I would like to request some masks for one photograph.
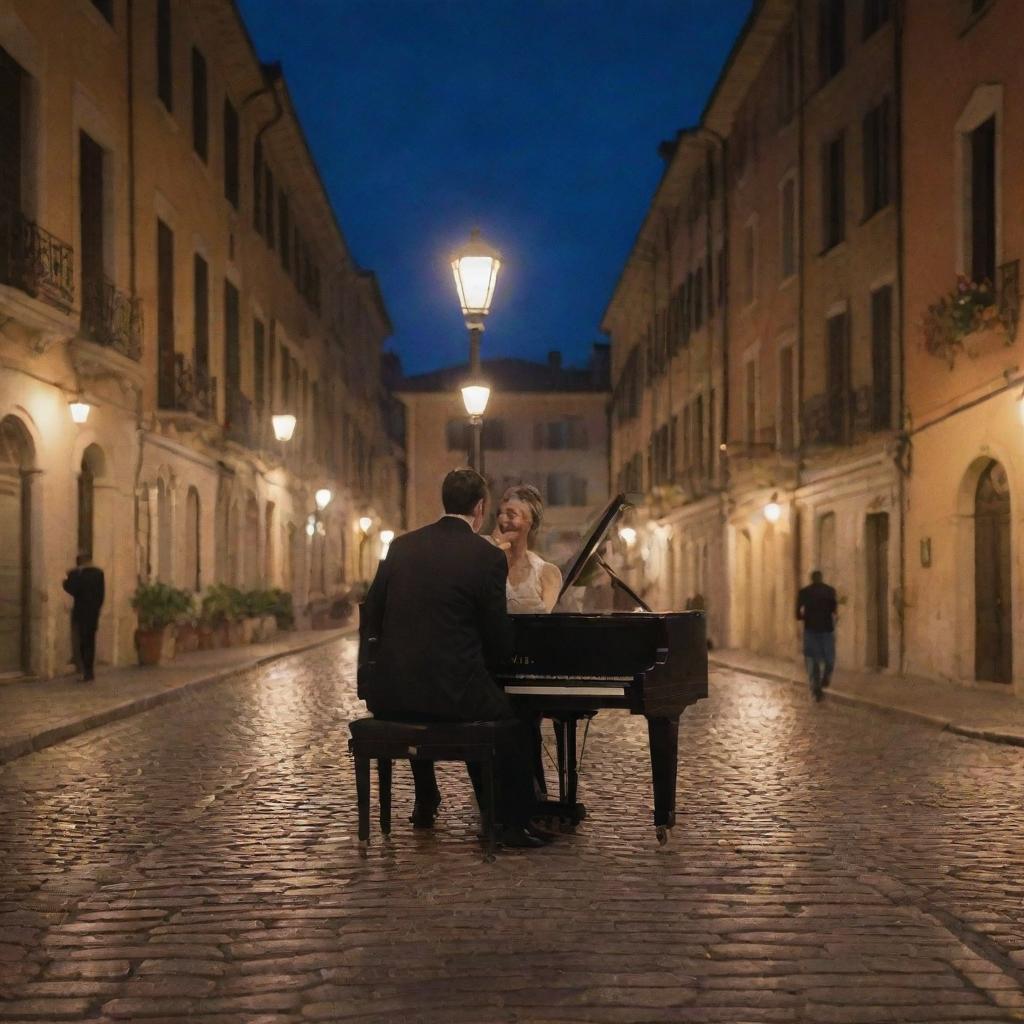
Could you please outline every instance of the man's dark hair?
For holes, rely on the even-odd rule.
[[[811,579],[812,583],[819,583],[823,581],[823,573],[819,570],[814,570],[811,574]]]
[[[450,514],[471,515],[476,504],[482,499],[486,499],[488,491],[486,479],[473,469],[459,469],[450,471],[444,479],[442,487],[442,501],[445,512]]]

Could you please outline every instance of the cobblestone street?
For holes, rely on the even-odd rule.
[[[455,765],[440,769],[445,802],[434,834],[414,832],[404,823],[411,801],[408,770],[396,771],[396,832],[388,849],[376,832],[368,861],[356,856],[354,777],[345,749],[347,719],[361,711],[353,693],[354,641],[344,640],[272,664],[0,767],[0,1016],[5,1020],[151,1020],[279,1023],[313,1020],[432,1022],[591,1021],[857,1022],[1024,1021],[1024,862],[1022,792],[1024,749],[973,740],[836,704],[814,705],[796,688],[731,671],[713,673],[710,699],[685,712],[681,736],[680,817],[669,853],[656,850],[643,720],[605,712],[595,720],[585,753],[583,795],[591,814],[576,833],[543,850],[502,853],[491,866],[482,862],[468,784]]]

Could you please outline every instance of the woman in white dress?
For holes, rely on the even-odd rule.
[[[557,601],[562,582],[562,576],[557,566],[546,561],[530,549],[542,523],[543,503],[539,491],[531,485],[522,484],[509,487],[501,500],[491,541],[505,550],[509,565],[508,581],[506,587],[507,605],[509,613],[549,613]]]

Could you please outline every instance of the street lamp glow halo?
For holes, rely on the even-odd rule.
[[[766,521],[770,523],[777,523],[781,517],[782,510],[778,500],[778,496],[775,492],[769,501],[763,508],[763,515]]]
[[[500,253],[482,240],[478,229],[474,229],[469,242],[458,250],[450,260],[462,311],[467,323],[482,328],[482,319],[488,315],[493,297],[497,275],[501,265]]]
[[[463,386],[461,390],[463,401],[467,414],[471,417],[483,417],[490,397],[490,387],[481,383],[472,383]]]
[[[368,533],[372,525],[372,518],[368,516],[363,516],[359,518],[358,523],[361,532],[365,534]]]
[[[297,421],[295,416],[291,414],[275,414],[271,417],[274,434],[277,441],[281,442],[290,440],[293,436]]]
[[[331,503],[333,496],[332,491],[328,488],[321,488],[316,491],[314,496],[317,507],[319,511],[323,511]]]
[[[395,534],[393,530],[386,529],[379,532],[379,537],[383,545],[389,545],[394,539]]]
[[[636,542],[637,536],[637,532],[633,527],[625,526],[619,529],[619,536],[630,548]]]

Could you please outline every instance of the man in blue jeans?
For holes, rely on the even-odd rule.
[[[822,573],[816,570],[811,573],[811,584],[799,590],[796,607],[796,618],[804,623],[803,640],[803,651],[807,667],[811,692],[816,701],[821,701],[823,689],[829,686],[835,662],[835,624],[837,609],[836,593],[834,588],[824,583]]]

